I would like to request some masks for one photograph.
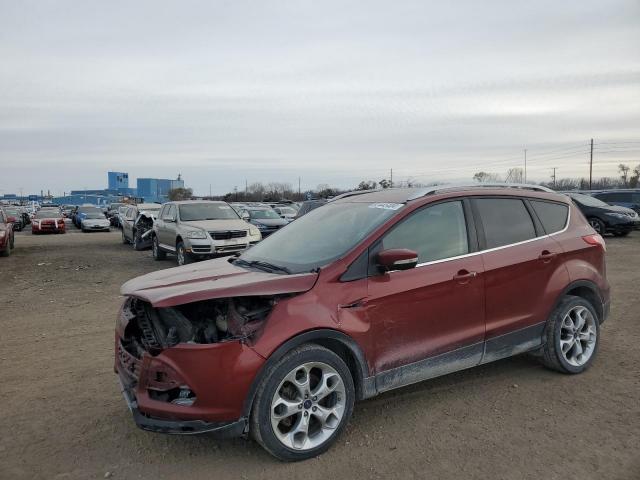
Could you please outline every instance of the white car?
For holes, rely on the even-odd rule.
[[[91,212],[86,214],[85,218],[81,221],[81,229],[83,232],[92,231],[110,231],[110,221],[100,212]]]

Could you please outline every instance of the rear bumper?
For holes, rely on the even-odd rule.
[[[140,429],[157,433],[188,435],[204,433],[212,434],[218,438],[232,438],[245,435],[248,426],[247,419],[241,418],[235,421],[227,422],[211,422],[200,420],[175,420],[156,418],[142,413],[139,409],[134,395],[131,389],[126,386],[119,372],[118,373],[118,380],[124,398],[136,424]]]

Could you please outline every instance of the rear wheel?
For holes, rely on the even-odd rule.
[[[152,250],[153,258],[158,261],[163,260],[166,258],[166,252],[162,251],[159,246],[159,244],[158,237],[154,235],[152,243]]]
[[[544,365],[559,372],[571,374],[581,373],[590,366],[596,354],[599,342],[599,323],[598,316],[592,304],[583,298],[575,296],[566,295],[552,314],[547,324],[545,332],[546,341],[543,347],[541,359]]]
[[[592,217],[588,219],[589,223],[596,232],[601,235],[604,235],[606,228],[604,222],[596,217]]]
[[[255,440],[274,456],[281,460],[296,461],[314,457],[328,450],[344,429],[352,414],[355,397],[355,390],[351,373],[343,360],[333,352],[323,347],[315,345],[303,345],[290,352],[268,370],[256,394],[251,416],[250,430]]]

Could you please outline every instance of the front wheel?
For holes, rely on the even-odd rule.
[[[166,257],[166,252],[162,251],[159,246],[158,236],[154,235],[152,243],[152,253],[154,260],[161,261],[159,260],[164,260]]]
[[[139,230],[138,230],[133,233],[133,239],[132,246],[133,244],[133,249],[137,251],[142,250],[142,238]]]
[[[545,332],[545,344],[542,350],[541,359],[544,365],[551,369],[564,373],[573,374],[581,373],[590,366],[596,354],[599,342],[599,322],[597,313],[590,302],[581,297],[567,295],[562,300],[551,316],[547,324]]]
[[[192,257],[187,253],[185,248],[183,242],[178,242],[176,248],[177,264],[180,266],[186,265],[192,263]]]
[[[251,415],[250,430],[253,437],[262,447],[278,459],[286,461],[296,461],[312,458],[328,450],[346,426],[352,414],[355,398],[355,390],[352,376],[345,362],[335,353],[323,347],[315,345],[303,345],[290,352],[268,370],[255,398]]]
[[[606,229],[605,225],[603,221],[595,217],[592,217],[588,219],[589,223],[596,232],[601,235],[604,235]]]

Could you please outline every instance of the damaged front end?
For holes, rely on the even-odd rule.
[[[242,405],[256,373],[265,360],[250,347],[279,299],[275,296],[248,296],[200,301],[172,307],[158,308],[141,299],[130,297],[125,301],[120,314],[116,331],[116,370],[119,375],[124,394],[138,424],[143,429],[169,433],[196,433],[222,430],[240,434],[245,431],[245,422],[242,416]]]
[[[155,216],[151,212],[142,211],[137,216],[134,222],[134,227],[135,231],[134,238],[134,245],[137,250],[151,247],[153,239],[153,228],[155,220]]]

